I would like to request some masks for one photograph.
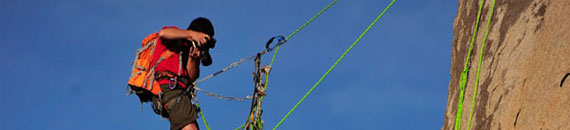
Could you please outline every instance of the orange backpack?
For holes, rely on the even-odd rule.
[[[169,50],[164,51],[160,56],[160,58],[155,64],[151,63],[153,54],[155,49],[157,40],[159,37],[158,33],[154,33],[147,36],[142,42],[142,47],[138,49],[136,53],[135,58],[132,64],[132,70],[131,75],[128,81],[127,90],[127,96],[135,92],[142,102],[151,102],[154,95],[158,95],[161,91],[160,85],[158,83],[155,79],[155,66],[152,65],[157,65],[163,60],[175,54]]]

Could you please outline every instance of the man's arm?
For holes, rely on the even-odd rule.
[[[207,39],[211,38],[206,34],[201,32],[200,32],[189,30],[185,30],[177,28],[164,28],[159,32],[159,36],[162,38],[170,40],[185,39],[189,40],[190,41],[194,41],[198,42],[198,44],[206,43]]]
[[[186,68],[188,72],[191,82],[194,82],[199,76],[199,72],[201,71],[199,70],[200,64],[200,60],[199,58],[200,54],[199,49],[195,48],[190,48],[189,54],[189,58],[188,59]]]

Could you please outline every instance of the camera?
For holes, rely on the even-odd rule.
[[[192,46],[198,48],[200,51],[201,55],[200,60],[203,66],[208,66],[212,64],[212,60],[210,55],[209,52],[210,49],[214,48],[217,41],[216,39],[212,38],[211,38],[206,41],[207,42],[201,45],[197,45],[195,41],[192,41]]]

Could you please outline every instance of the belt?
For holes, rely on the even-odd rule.
[[[170,90],[171,89],[175,89],[177,87],[177,83],[179,83],[179,82],[185,85],[187,87],[190,82],[189,77],[185,76],[178,76],[175,74],[171,72],[156,72],[155,75],[157,81],[165,80],[169,80],[168,82]]]

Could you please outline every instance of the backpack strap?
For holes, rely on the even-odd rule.
[[[145,79],[145,86],[149,87],[148,88],[148,90],[152,90],[153,84],[156,77],[155,76],[155,69],[158,64],[169,57],[173,55],[173,53],[167,50],[161,54],[160,57],[153,66],[149,72],[149,73]],[[150,80],[150,82],[146,82],[149,78]],[[152,51],[151,53],[153,53]]]
[[[182,62],[182,58],[183,52],[181,51],[180,50],[178,58],[179,60],[179,66],[177,76],[181,76],[182,66],[183,65]]]
[[[178,70],[177,74],[174,79],[174,85],[168,86],[172,89],[178,84],[178,80],[181,75],[182,67],[182,58],[183,52],[181,51],[179,51],[179,57],[178,55],[179,63]]]

